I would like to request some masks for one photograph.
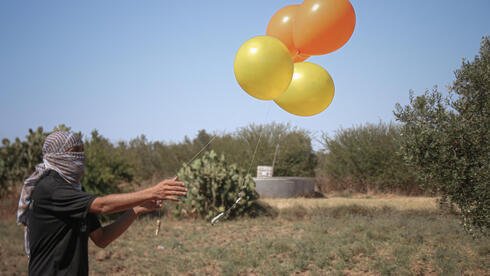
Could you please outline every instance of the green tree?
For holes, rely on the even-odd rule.
[[[323,148],[320,153],[320,163],[318,167],[317,175],[328,177],[329,189],[340,190],[346,189],[361,192],[393,192],[411,194],[421,192],[414,173],[405,163],[402,157],[398,154],[399,146],[400,128],[392,123],[387,124],[381,122],[377,124],[370,124],[339,130],[332,138],[324,133],[322,139]]]
[[[86,140],[84,144],[84,148],[86,157],[86,167],[85,174],[82,181],[83,187],[89,192],[102,195],[111,193],[115,193],[120,191],[118,184],[125,181],[128,182],[132,180],[133,174],[130,165],[118,153],[111,142],[99,134],[97,130],[94,130],[91,134],[90,139]]]
[[[250,124],[249,126],[238,129],[231,137],[236,141],[233,143],[229,143],[228,147],[222,149],[219,145],[222,140],[218,140],[213,147],[216,151],[224,153],[230,161],[237,164],[242,168],[246,169],[251,168],[251,173],[255,174],[257,165],[272,165],[276,148],[279,144],[279,149],[274,169],[274,176],[301,176],[310,177],[315,175],[315,168],[317,164],[317,158],[315,153],[312,148],[310,134],[308,131],[292,127],[288,124],[270,123],[272,124],[260,125]],[[230,137],[222,137],[225,139]]]
[[[71,127],[67,126],[64,124],[59,124],[59,125],[54,127],[53,130],[53,132],[58,131],[71,131]]]
[[[488,114],[490,107],[490,44],[489,37],[483,37],[480,51],[473,61],[463,60],[461,68],[455,71],[455,80],[450,88],[448,97],[444,97],[436,88],[431,91],[426,91],[424,95],[414,97],[413,92],[410,93],[410,104],[404,107],[397,103],[394,113],[397,119],[403,123],[402,136],[403,134],[402,151],[406,160],[417,168],[420,176],[427,180],[427,185],[439,191],[444,198],[457,205],[461,210],[464,226],[470,231],[476,228],[487,234],[490,223],[489,209],[490,199],[489,173],[490,169],[489,138],[490,122]]]

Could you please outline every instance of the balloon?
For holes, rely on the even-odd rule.
[[[290,113],[301,116],[311,116],[319,113],[326,109],[329,106],[333,99],[335,90],[333,81],[329,73],[319,65],[307,62],[302,62],[294,64],[294,71],[293,78],[289,87],[281,96],[274,100],[281,108]]]
[[[268,36],[257,36],[245,42],[239,49],[235,58],[234,68],[235,76],[239,84],[247,93],[256,98],[264,100],[271,100],[280,96],[288,87],[293,75],[294,66],[286,46],[282,42],[275,38]]]
[[[300,5],[290,5],[282,8],[273,15],[268,24],[266,32],[266,35],[274,37],[282,41],[288,49],[291,56],[292,57],[296,56],[297,52],[298,52],[294,45],[292,35],[293,23],[297,10]]]
[[[266,35],[274,37],[280,40],[287,47],[293,61],[294,62],[300,62],[305,60],[311,55],[306,55],[299,52],[296,48],[293,42],[293,25],[295,18],[297,12],[300,5],[290,5],[282,8],[273,15],[268,24],[266,32]]]
[[[356,19],[354,10],[351,4],[348,0],[305,0],[298,9],[295,22],[293,26],[293,41],[296,48],[302,53],[310,55],[323,55],[335,51],[344,45],[350,38],[354,30]]]

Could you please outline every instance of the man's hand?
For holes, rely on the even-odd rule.
[[[133,210],[137,216],[150,212],[162,207],[161,200],[150,200],[152,201],[148,201],[140,205],[133,208]]]
[[[186,196],[188,190],[184,186],[184,182],[179,182],[177,177],[176,177],[162,181],[153,187],[149,188],[151,191],[155,200],[167,200],[180,201],[180,199],[174,196]]]

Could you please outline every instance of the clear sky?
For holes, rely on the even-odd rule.
[[[267,24],[274,13],[284,6],[302,2],[273,0],[221,1],[122,1],[26,1],[0,0],[0,138],[24,137],[29,129],[41,126],[49,130],[61,122],[87,134],[94,128],[113,141],[128,140],[144,133],[150,140],[181,141],[185,136],[194,137],[200,129],[229,132],[252,123],[285,122],[310,131],[319,137],[322,132],[332,133],[341,127],[346,128],[364,123],[395,120],[392,111],[396,102],[407,104],[409,88],[419,94],[435,85],[443,88],[452,82],[454,70],[460,67],[462,58],[472,58],[477,54],[482,36],[490,35],[490,0],[457,1],[437,0],[426,1],[352,0],[357,18],[354,34],[344,47],[328,55],[311,57],[308,61],[321,65],[332,75],[336,88],[334,100],[328,109],[316,116],[300,117],[289,114],[270,101],[260,101],[246,94],[236,82],[233,70],[234,57],[241,44],[252,37],[265,34]]]

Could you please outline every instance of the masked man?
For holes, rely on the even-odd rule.
[[[25,180],[20,199],[17,217],[19,223],[25,225],[25,245],[27,254],[29,258],[29,275],[88,275],[88,237],[98,246],[104,248],[123,233],[139,215],[160,208],[162,200],[169,200],[180,201],[176,196],[185,196],[187,191],[182,182],[178,182],[176,178],[163,181],[152,187],[132,193],[99,196],[85,192],[80,184],[85,168],[85,155],[83,151],[83,142],[77,134],[71,132],[60,131],[49,134],[43,146],[43,163],[37,165],[34,173]],[[126,211],[119,219],[109,225],[102,227],[97,218],[96,214],[109,214],[122,211]]]

